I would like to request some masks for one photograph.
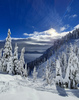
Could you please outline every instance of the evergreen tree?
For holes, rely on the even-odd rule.
[[[11,39],[10,35],[11,35],[10,29],[8,29],[8,35],[6,39],[6,41],[3,52],[3,58],[4,62],[3,63],[3,67],[4,71],[5,71],[10,74],[12,74],[13,70],[13,63],[12,59],[13,61],[12,54],[12,50]]]
[[[18,47],[16,42],[14,52],[13,62],[14,66],[14,74],[18,74],[19,73],[19,69],[18,66],[19,68],[18,63]]]
[[[56,76],[60,76],[61,75],[61,71],[60,62],[57,58],[56,63]]]
[[[28,75],[27,64],[26,62],[25,67],[23,72],[23,76],[27,77]]]
[[[21,51],[21,54],[19,64],[19,72],[21,75],[22,76],[23,76],[24,70],[24,63],[25,65],[24,56],[25,49],[24,47]]]
[[[56,61],[56,83],[59,85],[61,85],[62,79],[62,73],[60,65],[60,60],[58,58]]]
[[[34,83],[37,78],[37,74],[38,74],[36,70],[36,67],[34,67],[33,72],[32,76],[33,74],[33,81]]]
[[[76,88],[77,84],[77,79],[76,81],[77,74],[79,70],[79,67],[78,58],[74,52],[73,51],[73,47],[70,43],[70,55],[68,61],[68,65],[66,73],[66,76],[65,81],[66,79],[68,83],[68,87],[71,88]]]
[[[25,60],[24,62],[24,56],[25,48],[22,49],[21,52],[20,60],[18,60],[18,48],[17,44],[15,44],[14,53],[14,55],[12,55],[12,50],[11,39],[11,35],[10,37],[11,33],[9,28],[8,31],[8,36],[7,36],[4,48],[3,53],[3,58],[2,55],[2,48],[0,51],[0,71],[5,72],[11,74],[20,74],[22,76],[27,76],[28,72],[27,74],[27,64],[24,69]]]
[[[45,71],[44,79],[44,81],[45,79],[47,84],[51,84],[51,77],[52,75],[49,63],[48,59],[47,62],[47,63]]]
[[[79,61],[79,47],[77,50],[77,55]]]
[[[5,43],[3,55],[4,59],[8,59],[7,60],[12,56],[12,50],[11,39],[10,35],[11,35],[10,29],[8,29],[8,35],[6,39],[6,43]]]
[[[73,50],[76,55],[77,55],[78,49],[77,45],[74,44],[73,48],[74,46]]]
[[[0,49],[0,71],[3,71],[2,67],[3,69],[2,64],[2,60],[3,62],[2,57],[2,50],[4,49]]]
[[[62,52],[62,55],[60,60],[60,64],[62,71],[62,77],[64,78],[66,73],[67,65],[67,60],[66,53]]]
[[[2,58],[2,53],[3,49],[4,48],[0,49],[0,58]]]

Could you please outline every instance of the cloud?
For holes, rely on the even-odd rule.
[[[51,28],[47,30],[41,32],[35,31],[34,32],[30,34],[25,33],[22,35],[29,36],[27,39],[29,39],[24,43],[35,45],[46,45],[50,46],[53,45],[54,40],[55,40],[62,37],[63,36],[64,36],[69,32],[63,32],[59,33],[53,28]],[[68,27],[68,25],[65,26]]]
[[[58,34],[55,29],[52,28],[43,32],[46,34],[50,34],[52,36],[57,36]]]
[[[72,14],[74,15],[69,16],[69,18],[73,18],[77,17],[77,14]]]
[[[64,31],[70,27],[68,24],[62,27],[60,27],[60,30],[61,32]]]
[[[26,36],[31,37],[29,36],[33,36],[33,34],[24,33],[23,35]]]
[[[79,28],[79,24],[75,26],[74,29],[75,29]]]
[[[22,34],[25,36],[29,36],[27,37],[31,40],[26,42],[29,44],[31,44],[36,45],[34,44],[43,45],[51,45],[53,43],[54,39],[60,38],[60,35],[55,29],[51,28],[47,30],[41,32],[35,31],[34,32],[30,34],[26,33]]]
[[[66,30],[66,26],[65,28],[64,26],[60,28],[60,31],[62,31]]]
[[[78,16],[75,14],[71,16],[74,18]]]
[[[79,15],[75,14],[71,15],[68,14],[63,17],[65,18],[70,18],[68,19],[72,18],[75,18]]]
[[[28,36],[28,33],[24,33],[23,35]]]
[[[59,35],[56,31],[55,29],[51,28],[48,30],[47,30],[40,32],[35,31],[32,33],[31,34],[25,33],[22,35],[28,36],[34,39],[39,40],[40,40],[40,41],[44,39],[44,41],[48,41],[49,39]]]
[[[47,46],[52,46],[54,41],[55,40],[62,37],[62,36],[64,36],[70,32],[71,32],[77,28],[79,28],[79,24],[74,27],[73,30],[70,31],[64,31],[65,30],[70,27],[68,24],[60,28],[61,29],[61,32],[59,33],[54,28],[50,28],[50,29],[41,32],[35,31],[33,33],[29,34],[28,33],[24,33],[23,35],[28,36],[28,38],[27,37],[24,43],[28,44],[28,45],[42,45],[43,46],[43,45],[45,46],[46,44]],[[64,32],[63,31],[64,31]]]

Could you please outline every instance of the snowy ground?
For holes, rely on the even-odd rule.
[[[54,100],[52,99],[57,100],[79,100],[79,90],[77,89],[78,90],[65,89],[58,87],[55,86],[54,83],[50,86],[51,85],[46,85],[46,83],[40,79],[39,78],[36,82],[32,82],[34,81],[30,78],[25,79],[20,76],[16,76],[6,75],[0,74],[0,100]]]

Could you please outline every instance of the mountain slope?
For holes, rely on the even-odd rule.
[[[54,46],[52,46],[45,51],[42,56],[41,56],[33,61],[28,63],[28,67],[32,70],[34,67],[35,66],[39,66],[49,59],[50,57],[56,55],[56,52],[57,54],[60,50],[60,52],[64,50],[66,47],[67,44],[68,46],[70,43],[79,45],[78,44],[79,42],[78,38],[79,40],[79,29],[77,29],[73,31],[68,33],[68,34],[61,38],[56,40],[56,42],[55,40],[53,45]]]

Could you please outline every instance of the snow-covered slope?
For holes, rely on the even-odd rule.
[[[48,99],[53,100],[51,99],[58,100],[79,100],[79,90],[75,90],[65,89],[58,87],[55,86],[54,83],[50,86],[51,85],[46,85],[45,82],[40,79],[39,78],[36,82],[32,82],[34,81],[30,78],[25,78],[27,79],[20,77],[22,76],[14,76],[3,74],[5,75],[1,74],[0,75],[0,100],[50,100]]]
[[[59,56],[63,53],[61,52],[66,52],[66,47],[68,46],[69,48],[70,44],[70,43],[74,46],[75,44],[78,48],[79,46],[79,39],[72,39],[67,43],[66,43],[61,46],[60,47],[57,51],[57,55],[55,52],[55,54],[51,54],[53,55],[48,59],[50,65],[52,60],[53,61],[56,56]],[[45,61],[45,62],[39,65],[38,68],[38,76],[41,77],[43,76],[45,70],[46,64],[47,66],[47,61]]]

